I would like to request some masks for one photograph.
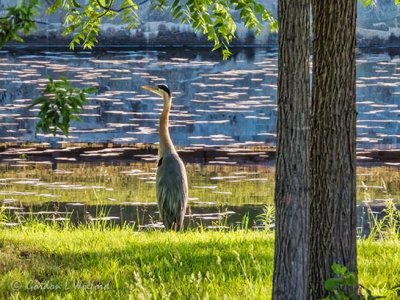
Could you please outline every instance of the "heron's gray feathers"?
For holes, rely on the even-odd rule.
[[[186,171],[183,163],[177,153],[170,153],[160,158],[156,176],[156,193],[161,217],[166,228],[169,229],[173,228],[179,230],[183,222],[188,196],[188,188]]]

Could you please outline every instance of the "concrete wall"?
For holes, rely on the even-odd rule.
[[[100,40],[102,45],[126,45],[135,47],[160,45],[165,46],[194,45],[210,45],[201,34],[195,34],[188,25],[183,25],[172,20],[169,12],[150,11],[150,1],[139,6],[139,16],[141,23],[137,29],[129,30],[123,26],[119,25],[117,20],[103,24]],[[400,5],[396,6],[393,0],[376,0],[376,6],[365,8],[360,2],[358,6],[358,18],[357,27],[358,45],[362,47],[377,46],[400,46]],[[46,16],[43,8],[43,15],[39,20],[48,23],[39,25],[39,30],[26,39],[26,42],[41,45],[66,45],[71,39],[62,36],[62,13]],[[238,39],[233,44],[245,46],[266,45],[277,46],[277,35],[269,33],[269,26],[258,36],[244,28],[243,24],[239,24],[237,32]],[[267,8],[276,15],[277,9],[277,0],[267,2]],[[16,3],[16,0],[0,0],[0,10]],[[53,0],[42,0],[45,6]]]

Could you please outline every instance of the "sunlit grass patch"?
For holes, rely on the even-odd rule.
[[[118,229],[103,227],[83,227],[75,229],[39,224],[18,228],[0,230],[0,299],[27,299],[34,297],[41,299],[114,299],[184,299],[269,299],[271,294],[273,263],[273,233],[266,231],[189,231],[181,233],[155,231],[135,232],[125,227]],[[383,295],[400,281],[400,241],[395,239],[388,241],[375,241],[371,239],[358,241],[360,282],[373,291],[374,295]],[[387,299],[397,299],[393,295]]]
[[[394,239],[392,240],[381,241],[365,240],[358,243],[358,265],[360,276],[360,283],[370,289],[375,297],[376,296],[383,295],[388,297],[384,299],[399,299],[400,295],[398,291],[389,291],[396,286],[400,288],[400,239]]]
[[[247,231],[225,232],[199,232],[195,231],[182,233],[142,232],[132,233],[130,229],[106,230],[84,228],[75,230],[61,230],[44,225],[20,230],[2,230],[1,247],[2,265],[0,279],[0,298],[36,296],[51,297],[60,296],[73,299],[91,298],[102,299],[118,298],[123,299],[153,298],[190,299],[218,298],[263,299],[268,296],[270,289],[273,255],[273,240],[271,234]]]

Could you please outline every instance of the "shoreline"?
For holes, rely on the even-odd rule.
[[[73,143],[63,144],[56,148],[52,148],[49,143],[4,143],[0,145],[0,163],[30,164],[37,163],[49,164],[66,163],[94,163],[127,164],[135,162],[155,162],[157,159],[157,145],[151,144],[123,144],[101,143]],[[223,165],[258,164],[272,166],[274,165],[276,151],[275,147],[263,145],[251,146],[238,146],[238,144],[229,146],[201,147],[177,147],[178,152],[185,163],[193,163]],[[400,149],[359,149],[357,152],[357,165],[362,166],[377,165],[400,166]]]

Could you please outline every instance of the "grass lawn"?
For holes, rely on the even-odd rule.
[[[202,232],[169,233],[159,232],[133,232],[129,229],[108,229],[97,228],[61,229],[41,224],[15,229],[0,229],[0,299],[248,299],[269,299],[271,294],[273,261],[273,233],[249,231],[214,232],[210,231]],[[359,260],[360,282],[372,290],[375,296],[383,294],[392,286],[400,284],[400,240],[377,242],[368,240],[359,242]]]

